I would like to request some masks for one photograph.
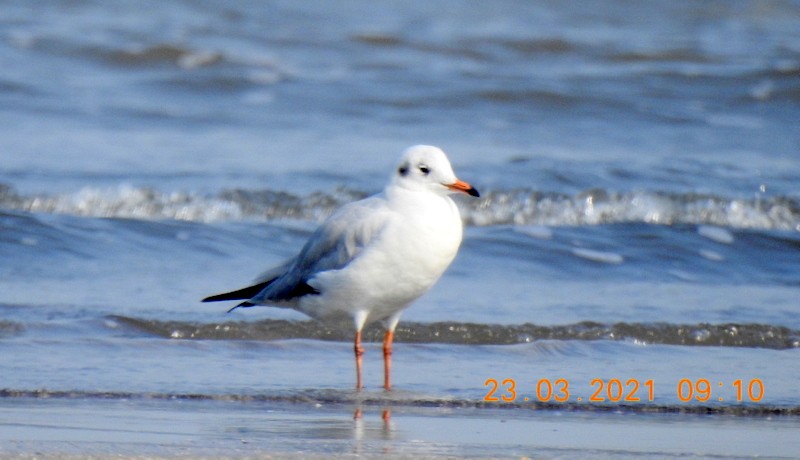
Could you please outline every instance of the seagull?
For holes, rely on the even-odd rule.
[[[381,193],[342,206],[317,228],[296,256],[260,275],[253,285],[234,291],[205,298],[203,302],[244,300],[231,309],[261,305],[291,308],[320,321],[351,321],[355,330],[354,347],[356,366],[356,390],[363,389],[362,368],[364,349],[361,343],[362,330],[365,324],[380,321],[385,329],[383,344],[384,366],[384,389],[391,390],[391,360],[394,331],[404,310],[433,286],[454,259],[462,240],[463,226],[459,211],[450,195],[457,193],[479,197],[478,191],[469,184],[457,178],[445,153],[435,146],[417,145],[405,150],[386,187]]]

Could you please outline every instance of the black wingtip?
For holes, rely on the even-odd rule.
[[[212,302],[232,300],[241,300],[250,299],[254,297],[270,284],[273,280],[268,281],[251,286],[236,291],[210,296],[205,298],[200,302]]]
[[[232,312],[238,308],[247,308],[255,306],[255,304],[248,301],[245,301],[233,307],[227,311],[227,313],[231,313]]]

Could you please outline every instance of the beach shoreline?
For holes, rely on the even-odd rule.
[[[188,399],[146,399],[40,398],[20,397],[0,400],[0,459],[51,458],[227,458],[404,457],[440,458],[449,457],[574,457],[604,458],[647,457],[749,457],[792,458],[800,446],[795,434],[800,426],[800,416],[760,417],[614,411],[569,411],[553,409],[510,410],[488,407],[417,406],[368,403],[273,402]]]

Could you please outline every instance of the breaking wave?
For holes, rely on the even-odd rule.
[[[759,324],[698,324],[688,325],[659,323],[651,324],[626,323],[606,324],[591,322],[554,326],[539,326],[528,323],[520,325],[499,325],[451,322],[421,323],[403,322],[395,330],[395,341],[410,343],[438,343],[472,345],[511,345],[543,340],[608,340],[627,341],[642,344],[662,344],[692,346],[748,347],[774,349],[800,348],[800,331],[778,326]],[[307,339],[337,341],[352,341],[352,332],[331,327],[316,321],[265,320],[248,322],[197,323],[143,319],[123,316],[111,316],[111,320],[151,335],[175,339],[224,340],[258,340]],[[372,324],[363,331],[363,341],[381,342],[384,330]]]
[[[573,195],[519,189],[486,191],[480,200],[460,201],[465,223],[476,226],[511,225],[572,226],[626,223],[643,223],[661,225],[692,224],[747,229],[800,231],[800,199],[783,196],[743,199],[712,195],[668,193],[653,191],[616,192],[600,189],[587,191]],[[29,195],[20,195],[9,186],[0,184],[0,210],[52,213],[106,218],[169,219],[203,222],[291,219],[321,221],[343,204],[367,196],[363,191],[341,188],[329,193],[316,192],[305,196],[270,190],[229,189],[212,194],[179,191],[165,192],[147,188],[125,186],[107,189],[88,187],[73,193]]]
[[[524,409],[587,412],[599,412],[665,414],[691,414],[757,417],[800,416],[800,407],[753,404],[724,405],[632,403],[546,402],[539,401],[517,402],[490,402],[459,398],[441,398],[401,392],[362,392],[338,390],[305,390],[252,394],[165,393],[153,392],[138,393],[134,392],[68,391],[41,389],[32,390],[0,389],[0,399],[24,398],[31,399],[92,400],[124,400],[233,402],[259,404],[352,405],[360,407],[452,408],[495,409]]]
[[[4,338],[10,336],[16,335],[21,332],[24,328],[21,324],[4,320],[0,320],[0,338]]]

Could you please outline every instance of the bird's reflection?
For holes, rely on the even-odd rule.
[[[236,433],[236,437],[252,445],[263,443],[270,446],[277,438],[286,446],[290,446],[295,441],[300,448],[310,441],[342,453],[368,454],[383,453],[391,453],[397,440],[401,437],[396,420],[393,416],[393,408],[387,405],[364,402],[353,402],[348,406],[343,404],[338,407],[320,405],[310,411],[295,407],[260,412],[240,419],[225,430],[230,433]]]
[[[395,426],[391,416],[392,411],[390,407],[384,407],[380,409],[381,417],[381,422],[373,422],[372,416],[370,408],[365,409],[360,405],[354,409],[352,438],[353,440],[353,453],[362,455],[365,442],[377,441],[390,441],[394,439],[395,431]],[[391,444],[385,444],[382,449],[383,453],[391,453]],[[377,429],[377,423],[380,423],[380,429]]]
[[[389,424],[391,421],[391,408],[383,408],[381,412],[381,417],[385,424]],[[353,419],[356,421],[360,420],[363,416],[363,410],[361,406],[355,408]]]

